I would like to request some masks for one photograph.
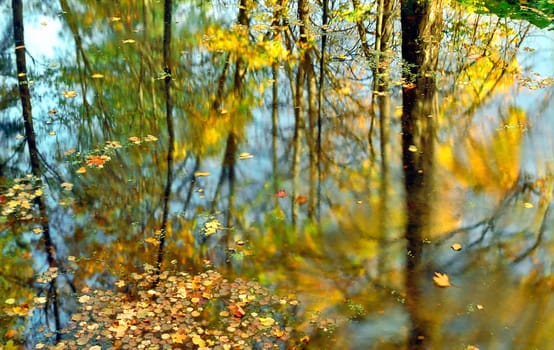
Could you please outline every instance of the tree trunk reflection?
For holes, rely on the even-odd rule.
[[[434,139],[437,110],[435,105],[436,89],[434,77],[437,65],[442,12],[442,1],[425,1],[409,0],[402,2],[401,10],[403,75],[402,146],[405,194],[406,216],[405,238],[407,242],[405,276],[406,305],[411,323],[411,329],[408,336],[408,349],[425,349],[429,343],[430,331],[430,323],[424,312],[424,306],[422,301],[423,285],[432,279],[425,275],[422,265],[423,244],[430,230],[429,224],[432,213],[432,202]]]
[[[33,120],[31,98],[27,76],[26,59],[26,53],[24,37],[23,10],[23,5],[21,0],[12,0],[13,18],[13,24],[18,82],[26,140],[28,148],[32,173],[37,182],[38,188],[41,188],[41,183],[42,174],[40,165],[39,154],[33,124]],[[53,277],[48,284],[46,293],[47,297],[48,306],[45,310],[47,317],[50,310],[53,314],[55,331],[57,341],[61,336],[61,324],[58,293],[57,278],[55,273],[58,268],[56,257],[56,248],[52,239],[49,222],[49,218],[46,205],[41,195],[35,197],[35,203],[39,209],[39,215],[38,222],[42,231],[42,238],[46,257],[50,271],[54,272]]]

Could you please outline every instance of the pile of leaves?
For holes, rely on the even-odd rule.
[[[239,279],[230,281],[214,270],[195,275],[181,272],[167,272],[157,275],[150,271],[140,274],[132,274],[129,282],[117,281],[118,291],[85,290],[77,297],[81,309],[72,316],[72,322],[64,331],[63,340],[51,349],[86,349],[95,350],[115,348],[124,349],[266,349],[285,348],[291,339],[293,317],[298,301],[292,297],[277,297],[256,282]],[[43,344],[37,344],[36,348],[47,347]]]

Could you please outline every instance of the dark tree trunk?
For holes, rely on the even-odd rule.
[[[430,230],[429,224],[432,212],[433,163],[436,116],[436,94],[435,75],[437,64],[442,18],[442,1],[418,0],[406,0],[401,3],[403,77],[404,81],[403,94],[402,135],[402,146],[405,189],[406,221],[405,236],[407,243],[407,257],[405,273],[406,305],[412,323],[408,341],[408,349],[426,349],[430,343],[430,323],[424,312],[426,306],[422,304],[422,296],[423,284],[431,282],[431,276],[426,276],[422,268],[423,242]]]
[[[23,6],[21,0],[13,0],[12,2],[15,49],[19,91],[26,138],[30,159],[32,173],[37,180],[37,185],[41,187],[41,180],[42,174],[40,165],[39,154],[33,124],[31,97],[28,83],[26,65],[26,54],[24,36],[23,13]],[[56,253],[56,248],[52,239],[49,227],[49,219],[47,210],[43,197],[39,196],[34,200],[39,209],[39,220],[42,230],[42,237],[47,260],[48,264],[50,268],[57,268]],[[59,340],[61,336],[60,332],[61,328],[57,283],[57,279],[53,278],[50,282],[47,295],[48,297],[48,304],[52,308],[56,333],[56,339]]]
[[[167,166],[166,181],[163,197],[163,206],[162,221],[160,231],[158,252],[157,261],[157,273],[161,273],[163,260],[166,237],[168,225],[168,217],[171,189],[173,182],[174,145],[175,138],[174,131],[174,127],[172,111],[171,86],[172,79],[171,60],[171,43],[172,37],[171,33],[172,19],[172,0],[165,0],[164,5],[164,24],[163,47],[163,57],[165,77],[164,82],[165,105],[166,121],[168,136]]]

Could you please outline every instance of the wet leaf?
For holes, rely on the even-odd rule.
[[[86,168],[84,167],[79,167],[81,168],[77,169],[76,173],[79,174],[83,174],[87,172]]]
[[[197,177],[205,177],[210,175],[210,173],[205,171],[198,171],[194,173],[194,176]]]
[[[253,155],[247,152],[246,152],[239,154],[239,159],[241,160],[250,159],[254,157]]]
[[[296,197],[295,201],[299,204],[303,204],[307,202],[308,200],[309,199],[305,196],[300,195]]]
[[[449,278],[447,274],[443,274],[438,272],[435,272],[435,276],[433,277],[433,281],[435,285],[439,287],[444,288],[452,286],[452,285],[449,280]]]
[[[276,193],[277,197],[282,198],[287,196],[287,194],[285,190],[282,189],[280,190]]]
[[[62,93],[65,98],[73,98],[77,96],[77,93],[75,91],[71,90],[67,91],[69,90],[63,90]]]
[[[264,318],[260,317],[259,320],[260,320],[260,324],[266,327],[268,327],[272,326],[275,322],[275,320],[274,319],[270,317]]]
[[[238,318],[242,318],[245,314],[245,312],[241,306],[237,304],[233,304],[229,305],[229,311],[234,317]]]
[[[458,243],[455,243],[451,245],[451,249],[455,251],[461,251],[462,249],[462,245]]]
[[[92,74],[91,77],[91,78],[96,79],[100,79],[104,78],[104,75],[103,74],[95,73],[96,74]]]

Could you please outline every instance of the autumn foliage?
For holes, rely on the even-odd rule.
[[[212,269],[196,275],[179,272],[165,272],[157,276],[152,266],[146,265],[147,272],[140,274],[131,274],[129,282],[121,280],[116,283],[118,292],[86,289],[78,296],[80,311],[72,315],[72,323],[63,331],[65,340],[50,349],[103,349],[107,348],[148,349],[221,349],[282,348],[292,340],[292,316],[298,302],[292,298],[275,296],[257,283],[240,279],[231,282]]]

